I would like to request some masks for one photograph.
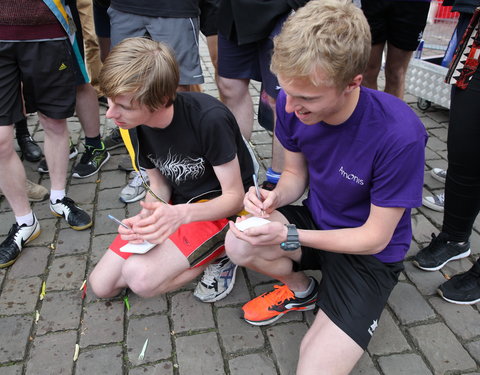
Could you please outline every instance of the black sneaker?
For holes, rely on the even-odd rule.
[[[49,172],[48,167],[46,160],[47,159],[42,159],[44,160],[41,160],[37,167],[38,172],[43,173],[47,173]],[[70,160],[74,158],[78,155],[78,151],[70,138],[69,158]]]
[[[25,224],[19,226],[17,223],[13,224],[5,240],[0,245],[0,268],[4,268],[10,266],[16,261],[20,254],[20,253],[24,246],[36,238],[40,235],[40,225],[35,215],[34,216],[34,222],[30,227]]]
[[[22,153],[24,159],[31,162],[35,162],[40,160],[42,156],[42,151],[38,144],[36,143],[30,135],[25,135],[17,138],[17,142],[19,146]]]
[[[275,189],[276,185],[276,183],[273,183],[267,180],[265,180],[261,185],[262,189],[268,190],[271,191]]]
[[[470,270],[464,273],[453,276],[452,278],[444,283],[439,287],[438,292],[442,298],[449,302],[457,304],[474,304],[480,301],[480,260],[477,261]]]
[[[65,197],[61,200],[57,200],[54,204],[50,202],[50,207],[51,211],[55,216],[60,217],[64,217],[70,227],[76,230],[83,230],[88,228],[92,225],[92,221],[90,217],[86,212],[76,205],[74,201],[67,197]]]
[[[104,143],[107,150],[112,150],[119,147],[124,146],[124,143],[119,131],[120,130],[116,127],[111,130],[111,131],[104,139]]]
[[[93,175],[97,173],[102,166],[110,159],[110,155],[106,149],[104,144],[102,144],[103,148],[101,149],[96,149],[91,146],[85,145],[85,150],[79,163],[73,167],[73,172],[72,176],[76,178],[86,178]]]
[[[436,237],[432,232],[432,241],[428,246],[420,250],[414,258],[413,263],[422,270],[431,271],[435,271],[441,269],[447,262],[458,259],[464,258],[470,255],[470,244],[468,241],[463,244],[455,243],[457,242],[448,241],[448,235],[442,232]]]

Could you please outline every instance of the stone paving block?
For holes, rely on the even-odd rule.
[[[22,373],[22,365],[18,365],[0,367],[0,373],[3,375],[21,375]]]
[[[91,234],[90,231],[72,231],[70,228],[59,230],[58,238],[56,243],[55,256],[69,255],[73,255],[81,253],[85,253],[89,250]]]
[[[30,277],[32,278],[16,279],[11,280],[7,278],[6,282],[3,286],[2,294],[0,296],[0,315],[23,314],[33,312],[41,289],[41,279],[38,277]]]
[[[5,212],[1,206],[0,208],[2,208],[0,212],[0,234],[6,236],[10,230],[15,221],[14,215],[10,212]],[[2,203],[6,202],[5,198],[4,197]]]
[[[277,322],[282,323],[290,322],[299,321],[303,320],[303,313],[300,311],[290,311],[282,316],[278,321],[272,324],[276,324]],[[255,296],[258,296],[266,292],[274,290],[273,289],[273,284],[267,284],[263,285],[260,285],[256,287],[255,286],[254,293],[255,291]]]
[[[462,259],[449,262],[443,267],[442,267],[441,271],[445,278],[448,279],[457,274],[462,273],[463,273],[469,270],[473,265],[472,261],[468,258],[464,258]]]
[[[425,158],[426,160],[441,159],[442,157],[436,152],[428,147],[426,147],[425,150]]]
[[[62,291],[60,292],[49,292],[46,294],[40,311],[39,310],[40,316],[37,325],[37,335],[42,335],[51,332],[72,329],[78,329],[80,321],[82,302],[80,291]]]
[[[50,219],[44,219],[40,220],[41,233],[39,237],[38,237],[27,245],[27,246],[31,247],[36,246],[36,247],[41,246],[48,246],[52,244],[54,240],[57,229],[56,228],[57,219],[53,219],[49,218]],[[50,217],[52,216],[50,213]]]
[[[168,307],[167,302],[165,295],[160,295],[155,297],[149,298],[143,298],[138,296],[131,292],[128,294],[130,309],[127,313],[128,316],[147,315],[161,313],[166,312]]]
[[[73,367],[73,359],[75,348],[77,333],[76,331],[68,331],[60,333],[36,337],[33,343],[26,369],[26,375],[39,375],[62,374],[71,374]]]
[[[412,223],[413,239],[418,243],[430,243],[431,239],[430,233],[434,233],[438,234],[438,230],[422,215],[416,215],[412,217]]]
[[[378,358],[378,362],[382,370],[385,374],[394,375],[431,375],[432,373],[425,364],[420,356],[416,354],[398,354],[394,355],[386,356]]]
[[[51,250],[44,246],[35,247],[37,246],[30,246],[23,249],[20,256],[14,264],[10,267],[9,278],[12,279],[22,278],[41,275],[45,272],[45,268],[46,268],[50,251]]]
[[[273,354],[277,361],[280,375],[290,375],[295,373],[298,361],[300,344],[308,328],[305,323],[293,323],[289,324],[277,325],[267,329],[267,337],[271,345]]]
[[[425,300],[423,296],[419,293],[415,287],[408,283],[399,282],[393,290],[389,298],[388,303],[402,324],[409,324],[435,318],[435,313],[434,311]]]
[[[441,151],[446,150],[446,143],[442,141],[436,137],[431,135],[428,140],[427,145],[427,147],[435,151]]]
[[[173,365],[172,363],[168,361],[169,362],[162,362],[152,366],[146,366],[136,367],[129,370],[128,374],[131,375],[173,375]]]
[[[117,188],[118,190],[117,196],[120,193],[121,189],[125,186],[127,173],[123,171],[116,169],[117,170],[105,172],[107,171],[102,171],[102,177],[99,185],[101,190],[108,189],[112,189]]]
[[[74,200],[76,204],[82,207],[85,205],[94,203],[95,198],[95,194],[97,186],[97,183],[80,183],[77,185],[71,184],[67,195]],[[97,176],[92,176],[94,182],[97,180]],[[77,179],[83,182],[87,181],[84,179]]]
[[[350,373],[350,375],[379,375],[379,373],[375,367],[371,359],[365,351],[364,353],[360,359],[356,364]]]
[[[227,353],[232,353],[240,351],[247,351],[255,349],[259,349],[263,347],[265,342],[262,332],[260,328],[249,324],[243,320],[241,311],[237,308],[220,308],[217,312],[218,329],[225,349]]]
[[[217,302],[215,302],[215,306],[219,307],[224,306],[236,304],[243,304],[249,301],[251,297],[250,296],[246,283],[242,267],[237,268],[236,279],[235,284],[229,295],[225,298]]]
[[[0,363],[23,360],[26,348],[28,341],[33,319],[31,316],[8,316],[0,318],[0,332],[2,333],[0,336]],[[2,369],[0,366],[0,374]]]
[[[256,354],[251,354],[234,358],[229,361],[230,375],[250,375],[254,374],[259,375],[276,375],[277,373],[275,366],[272,360],[263,353]]]
[[[444,128],[440,128],[432,129],[428,132],[431,134],[441,141],[441,142],[446,143],[447,141],[447,135],[448,133],[447,128],[443,127]]]
[[[124,308],[123,301],[97,301],[99,302],[91,303],[84,307],[84,311],[83,322],[80,339],[80,346],[83,348],[93,345],[113,343],[119,342],[123,340],[124,328]]]
[[[476,369],[476,364],[465,349],[461,345],[449,329],[442,323],[436,323],[434,324],[418,326],[407,329],[426,358],[433,369],[435,374],[443,374],[447,371],[471,371]]]
[[[473,307],[469,305],[460,305],[449,303],[438,297],[430,298],[430,303],[443,318],[450,329],[458,336],[465,340],[469,340],[477,336],[480,336],[480,330],[479,315],[477,311],[473,309]]]
[[[73,289],[78,290],[81,286],[85,278],[86,258],[83,254],[78,256],[72,256],[58,257],[54,259],[51,265],[50,270],[46,284],[47,290],[71,290]]]
[[[428,225],[427,231],[423,234],[425,234],[425,238],[428,238],[428,241],[423,243],[422,247],[426,246],[430,243],[431,239],[431,234],[434,233],[438,235],[443,224],[443,212],[439,212],[428,208],[424,206],[418,208],[421,215],[428,219],[437,229],[433,231],[429,231],[430,227]],[[438,194],[443,192],[443,188],[439,190],[435,190],[432,194],[432,192],[425,192],[422,196],[431,196],[433,193]]]
[[[223,374],[225,373],[223,361],[221,352],[217,338],[217,335],[213,332],[206,333],[176,338],[176,347],[179,375],[206,374]]]
[[[449,118],[449,110],[439,107],[435,107],[435,111],[431,111],[426,114],[430,118],[439,125],[448,126]]]
[[[92,246],[91,244],[92,250],[90,256],[90,264],[91,270],[98,262],[105,253],[110,245],[113,241],[117,233],[111,233],[113,234],[99,235],[95,235],[92,239]]]
[[[369,353],[376,355],[380,355],[403,352],[411,349],[405,338],[393,319],[389,311],[388,310],[384,310],[379,321],[378,326],[368,346]]]
[[[118,196],[119,192],[117,187],[113,189],[107,189],[99,191],[98,195],[97,204],[97,209],[102,210],[119,208],[123,208],[126,204],[118,200]]]
[[[466,347],[471,356],[478,362],[480,362],[480,340],[476,340],[478,341],[475,341],[465,344]]]
[[[167,317],[163,315],[155,315],[136,319],[129,319],[127,338],[126,342],[129,362],[134,365],[138,365],[170,358],[172,354],[171,334]],[[138,357],[142,349],[147,338],[149,339],[143,362],[139,361]]]
[[[272,139],[270,135],[266,132],[264,131],[255,131],[253,132],[250,140],[253,145],[257,145],[264,144],[271,145]],[[254,149],[255,151],[255,146]]]
[[[432,272],[424,271],[420,269],[413,265],[410,261],[404,262],[405,268],[405,272],[407,276],[414,284],[421,294],[426,295],[431,295],[436,294],[436,291],[439,285],[443,283],[445,279],[440,271],[436,271]]]
[[[117,209],[98,210],[95,215],[95,225],[94,232],[95,236],[106,234],[118,234],[118,226],[115,222],[108,218],[108,214],[112,215],[122,221],[125,217],[125,208],[115,208]]]
[[[172,296],[171,301],[171,316],[173,323],[173,329],[176,333],[180,332],[212,328],[215,326],[212,313],[212,308],[211,304],[203,303],[196,299],[190,291],[185,292],[181,292]]]
[[[122,348],[119,346],[108,347],[100,348],[88,351],[82,351],[79,355],[76,365],[75,375],[111,375],[122,374],[123,358]]]
[[[420,249],[419,245],[415,242],[413,240],[410,244],[410,246],[405,258],[406,259],[408,259],[416,255]]]
[[[270,283],[274,282],[281,283],[268,276],[249,269],[245,268],[245,270],[248,276],[249,281],[252,286],[257,286],[258,284],[265,283]]]

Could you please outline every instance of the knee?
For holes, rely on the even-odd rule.
[[[253,249],[250,244],[244,241],[237,238],[233,235],[231,231],[228,231],[225,240],[225,249],[228,256],[235,264],[242,266],[247,266],[251,263],[253,256]]]
[[[248,80],[232,79],[226,78],[219,76],[218,79],[218,87],[222,97],[228,100],[237,100],[248,93]]]
[[[100,271],[96,269],[94,269],[88,278],[88,286],[93,293],[97,298],[110,298],[115,296],[114,290],[112,286]]]
[[[136,294],[140,296],[145,298],[149,298],[162,293],[161,286],[157,285],[153,285],[151,274],[148,274],[145,272],[135,264],[132,264],[127,262],[122,270],[122,276],[125,281],[130,289]]]

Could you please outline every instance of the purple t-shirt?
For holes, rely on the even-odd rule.
[[[413,111],[402,101],[391,95],[361,87],[359,101],[355,110],[348,120],[338,125],[330,125],[323,122],[313,125],[305,125],[292,113],[286,113],[285,108],[286,96],[282,90],[277,99],[277,117],[276,136],[286,149],[293,152],[301,152],[307,160],[309,176],[309,192],[304,204],[310,211],[319,229],[333,229],[358,227],[365,223],[370,213],[370,204],[382,207],[402,207],[406,208],[390,242],[384,250],[375,255],[380,261],[387,263],[403,260],[409,248],[412,235],[410,214],[411,208],[420,206],[422,201],[422,191],[424,171],[425,149],[427,134],[423,125]]]

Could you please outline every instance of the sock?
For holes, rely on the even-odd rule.
[[[315,285],[314,280],[313,278],[309,277],[310,281],[310,283],[308,287],[305,291],[301,292],[294,292],[295,296],[299,298],[304,298],[311,294],[313,290]]]
[[[279,179],[280,179],[281,173],[279,173],[275,171],[271,168],[268,168],[266,172],[266,177],[268,182],[270,182],[274,184],[278,183]]]
[[[28,226],[29,226],[33,225],[34,221],[34,218],[32,210],[29,214],[22,216],[15,216],[16,221],[19,226],[25,224]]]
[[[101,139],[100,135],[97,136],[92,138],[88,137],[85,137],[85,144],[94,148],[95,149],[103,149],[103,143]]]
[[[23,136],[30,136],[30,135],[27,124],[27,120],[25,118],[15,123],[15,129],[16,137],[17,139]]]
[[[55,204],[57,201],[58,200],[62,200],[65,196],[66,194],[64,189],[62,190],[51,190],[50,193],[50,199],[51,203]]]

